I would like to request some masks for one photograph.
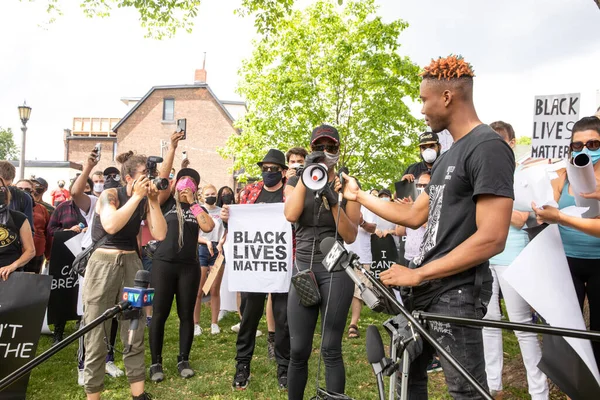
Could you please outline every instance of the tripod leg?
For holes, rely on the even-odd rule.
[[[409,356],[407,350],[404,350],[402,361],[402,378],[401,385],[400,400],[408,400],[408,383],[410,363],[409,362]]]

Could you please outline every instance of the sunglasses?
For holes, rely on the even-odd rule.
[[[282,170],[281,167],[277,166],[262,166],[261,168],[262,172],[279,172]]]
[[[45,189],[42,187],[36,187],[35,190],[36,193],[41,194],[43,193]]]
[[[570,145],[570,149],[575,152],[582,151],[585,146],[588,150],[594,151],[600,149],[600,140],[590,140],[585,143],[584,143],[580,141],[572,142]]]
[[[335,145],[329,144],[328,145],[322,144],[316,144],[318,145],[313,145],[311,146],[313,151],[325,151],[331,154],[335,154],[337,153],[339,149],[339,145]]]
[[[416,184],[416,188],[425,188],[427,185],[428,184]]]
[[[104,176],[104,179],[107,180],[110,178],[111,178],[116,181],[120,181],[120,175],[118,174],[109,174]]]
[[[29,188],[19,188],[22,190],[28,193],[32,193],[33,190]]]

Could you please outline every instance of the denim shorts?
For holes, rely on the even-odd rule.
[[[214,255],[211,257],[208,247],[204,244],[200,244],[198,247],[198,251],[200,264],[201,267],[210,267],[214,265],[217,258],[219,254],[217,247],[218,242],[212,242]]]

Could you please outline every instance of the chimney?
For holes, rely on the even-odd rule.
[[[202,69],[196,69],[195,72],[194,79],[194,83],[206,83],[207,79],[207,73],[205,68],[206,56],[206,52],[204,52],[204,58],[203,62]]]

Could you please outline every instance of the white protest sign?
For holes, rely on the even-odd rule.
[[[585,324],[576,294],[560,235],[558,225],[550,225],[535,237],[525,248],[505,271],[502,276],[551,326],[565,328],[586,330]],[[597,366],[591,344],[589,340],[566,337],[564,338],[585,363],[600,384],[600,373]]]
[[[569,154],[569,146],[571,135],[571,131],[574,124],[579,118],[580,94],[576,93],[573,94],[566,94],[535,97],[533,130],[532,141],[532,151],[531,153],[533,158],[567,158]]]
[[[233,205],[229,207],[230,212],[225,252],[227,262],[229,290],[235,292],[284,293],[289,291],[292,272],[292,237],[291,224],[284,218],[284,203],[275,203],[271,204],[259,204]]]

